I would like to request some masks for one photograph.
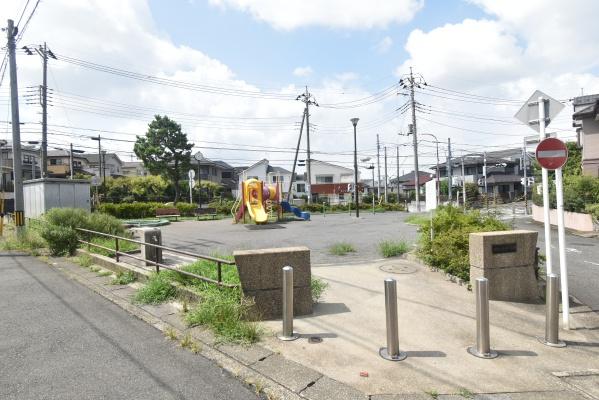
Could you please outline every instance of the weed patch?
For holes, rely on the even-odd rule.
[[[356,252],[356,250],[352,244],[345,242],[334,243],[329,249],[329,252],[334,255],[342,256],[348,254],[346,253]]]
[[[158,274],[153,274],[147,282],[145,286],[141,287],[135,294],[134,299],[135,302],[145,304],[157,304],[162,303],[176,296],[176,290],[162,273]]]
[[[248,321],[248,314],[252,304],[249,300],[243,297],[239,288],[223,288],[208,284],[204,284],[200,294],[202,299],[198,305],[190,310],[185,316],[185,320],[189,326],[204,325],[210,327],[219,339],[226,342],[248,343],[253,343],[259,340],[262,332],[257,322],[252,321]]]
[[[0,250],[14,250],[30,252],[36,251],[45,247],[47,244],[36,229],[26,228],[21,234],[17,234],[15,231],[7,232],[0,242]]]
[[[76,258],[76,262],[82,267],[84,268],[88,268],[92,266],[93,261],[92,257],[86,254],[82,254]]]
[[[112,275],[112,272],[110,271],[102,271],[97,273],[97,275],[100,277],[104,277]]]
[[[108,250],[92,246],[90,247],[90,251],[94,253],[110,257],[115,257],[115,240],[112,238],[98,236],[91,239],[91,243],[96,244],[110,249],[112,250]],[[119,243],[119,251],[123,252],[127,252],[134,251],[139,249],[139,244],[121,240]]]
[[[421,225],[419,226],[430,224],[430,217],[429,215],[417,214],[411,214],[403,221],[408,224],[419,225]]]
[[[127,285],[135,281],[136,279],[135,275],[133,272],[129,271],[124,272],[120,271],[116,273],[116,276],[111,282],[112,285]]]
[[[386,258],[398,256],[408,252],[409,248],[408,244],[404,241],[383,241],[379,243],[379,251],[382,256]]]
[[[313,303],[317,303],[320,299],[327,288],[328,287],[328,283],[327,283],[323,280],[319,278],[314,278],[314,276],[311,280],[311,291],[312,299]]]
[[[171,340],[177,340],[178,338],[176,331],[173,328],[169,327],[164,331],[164,333],[165,337]]]

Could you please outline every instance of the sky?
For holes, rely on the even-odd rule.
[[[5,0],[0,3],[0,21],[14,18],[22,32],[18,46],[36,47],[45,41],[57,58],[49,60],[49,147],[65,148],[71,143],[83,150],[94,151],[97,144],[89,137],[101,134],[104,149],[117,152],[124,161],[134,160],[132,149],[136,135],[143,135],[154,114],[167,115],[178,122],[199,151],[207,158],[222,160],[236,166],[249,165],[265,157],[274,165],[291,169],[305,104],[295,98],[307,88],[319,106],[310,107],[310,141],[313,158],[351,167],[353,163],[353,129],[349,118],[358,117],[357,136],[358,156],[363,167],[376,160],[377,136],[389,155],[389,178],[395,176],[398,162],[401,175],[413,169],[412,137],[406,136],[411,119],[407,91],[397,83],[412,69],[422,86],[416,91],[420,167],[425,170],[436,163],[435,141],[439,141],[440,162],[445,162],[450,138],[453,156],[522,146],[522,138],[536,133],[512,117],[537,88],[565,103],[566,107],[548,128],[564,140],[573,140],[570,99],[577,95],[599,93],[599,27],[594,20],[599,13],[599,2],[592,0],[501,0],[215,0]],[[40,56],[17,52],[21,120],[23,141],[41,140],[39,87],[42,74]],[[7,73],[0,87],[0,139],[10,139],[10,103]],[[305,159],[306,141],[304,129],[299,159]]]

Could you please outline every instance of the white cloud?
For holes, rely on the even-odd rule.
[[[293,72],[293,76],[294,75],[298,77],[307,77],[313,73],[313,69],[309,66],[306,66],[302,67],[296,67]]]
[[[383,54],[388,52],[392,46],[393,45],[393,41],[391,37],[387,36],[386,35],[375,47],[376,51],[379,53]]]
[[[404,23],[410,21],[423,6],[424,0],[373,0],[369,1],[357,0],[288,0],[284,1],[276,0],[210,0],[211,4],[224,8],[228,7],[249,13],[257,20],[265,21],[276,29],[283,30],[290,30],[307,26],[319,26],[349,29],[366,29],[376,27],[385,27],[392,23]]]

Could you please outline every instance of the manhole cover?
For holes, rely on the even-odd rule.
[[[399,260],[394,262],[380,266],[379,269],[384,272],[395,274],[410,274],[416,272],[416,268],[407,262],[402,260]]]

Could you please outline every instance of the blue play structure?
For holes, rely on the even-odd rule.
[[[281,201],[281,205],[284,212],[291,212],[297,217],[307,221],[310,220],[310,213],[301,211],[298,207],[292,206],[289,202],[285,201]]]

